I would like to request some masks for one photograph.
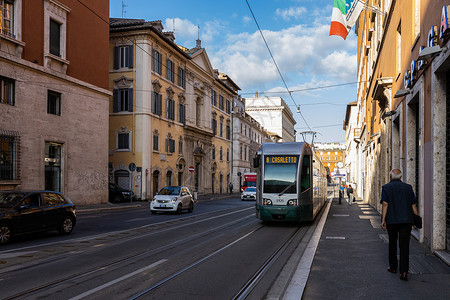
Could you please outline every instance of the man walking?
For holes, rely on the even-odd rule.
[[[381,226],[383,230],[387,229],[389,238],[389,267],[388,271],[396,274],[398,265],[397,254],[397,240],[398,240],[400,252],[400,279],[407,281],[407,275],[409,268],[409,245],[411,230],[413,222],[413,214],[418,215],[417,200],[411,185],[401,182],[402,172],[398,169],[393,169],[390,173],[390,182],[382,186],[381,200],[382,208],[382,222]]]
[[[351,202],[355,202],[354,198],[354,194],[352,193],[354,193],[353,189],[351,185],[350,184],[347,190],[348,200],[350,206],[353,203]]]

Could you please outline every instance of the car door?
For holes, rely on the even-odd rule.
[[[30,232],[39,231],[43,229],[43,216],[42,211],[40,207],[41,198],[39,193],[34,193],[28,195],[17,204],[15,208],[15,216],[13,217],[14,229],[16,233],[23,233]]]
[[[182,188],[181,193],[182,200],[183,202],[183,206],[184,208],[188,208],[190,203],[190,195],[187,189],[188,188]]]
[[[44,229],[48,229],[57,228],[63,217],[66,209],[65,206],[65,202],[61,195],[56,193],[48,192],[43,192],[41,195],[42,199],[42,203],[41,207],[43,215],[44,221]]]

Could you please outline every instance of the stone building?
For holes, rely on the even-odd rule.
[[[389,171],[393,168],[400,168],[403,173],[403,180],[413,186],[418,200],[420,214],[423,218],[423,228],[412,232],[418,239],[430,247],[432,251],[448,259],[450,246],[450,179],[449,115],[450,91],[449,87],[450,53],[446,50],[449,45],[449,1],[439,0],[391,1],[372,1],[368,3],[375,9],[362,12],[356,30],[358,37],[358,93],[357,97],[358,119],[355,129],[355,138],[358,142],[356,149],[361,176],[357,180],[363,191],[363,199],[380,210],[381,186],[389,181]]]
[[[12,0],[1,1],[0,16],[0,189],[45,189],[63,192],[76,204],[104,203],[108,201],[107,141],[108,137],[108,106],[110,93],[108,89],[108,43],[109,25],[98,17],[109,19],[109,1],[103,0],[90,1],[90,6],[97,12],[98,16],[94,15],[76,0],[56,0],[34,1]],[[90,45],[85,48],[78,45]]]

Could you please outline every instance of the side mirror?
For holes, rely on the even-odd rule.
[[[258,156],[256,157],[254,157],[253,160],[253,164],[255,168],[259,168],[260,166],[260,160]]]
[[[21,204],[19,208],[19,211],[27,209],[31,208],[30,207],[30,205],[25,203],[26,204]]]

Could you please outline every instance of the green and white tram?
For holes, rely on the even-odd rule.
[[[254,160],[254,165],[257,171],[256,217],[264,221],[276,221],[297,222],[310,221],[314,219],[326,201],[327,197],[327,174],[325,169],[319,159],[315,154],[308,143],[291,142],[289,143],[264,143],[258,151]]]

